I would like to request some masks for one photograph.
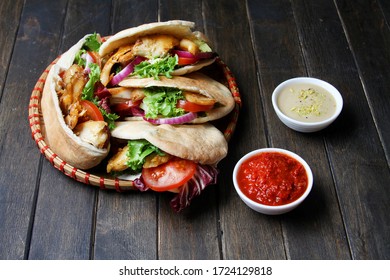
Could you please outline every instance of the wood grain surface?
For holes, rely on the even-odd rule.
[[[388,214],[390,197],[390,125],[390,28],[390,3],[384,0],[333,1],[275,0],[220,1],[208,0],[151,0],[91,1],[61,0],[55,1],[16,0],[0,2],[0,45],[0,259],[129,259],[171,259],[254,259],[390,259],[390,219]],[[183,213],[175,214],[169,206],[172,195],[168,193],[117,192],[104,190],[75,181],[54,168],[51,163],[40,155],[28,124],[28,105],[33,87],[43,71],[52,61],[86,34],[96,32],[104,36],[144,23],[180,19],[194,21],[197,29],[208,35],[214,49],[234,73],[243,103],[235,133],[229,143],[229,154],[219,165],[218,184],[209,187]],[[235,163],[247,152],[264,147],[284,148],[300,154],[311,166],[314,176],[313,190],[305,202],[292,212],[278,216],[269,216],[256,213],[243,204],[233,188],[232,174]],[[277,85],[287,79],[301,76],[317,77],[333,84],[342,94],[345,103],[341,115],[331,126],[320,132],[307,134],[295,132],[279,121],[272,107],[271,95]]]

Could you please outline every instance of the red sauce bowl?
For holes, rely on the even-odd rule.
[[[233,183],[238,194],[245,204],[255,211],[265,214],[274,215],[282,214],[292,210],[302,203],[311,191],[313,183],[313,175],[308,163],[295,153],[283,149],[275,148],[265,148],[253,151],[242,157],[237,163],[233,172]]]

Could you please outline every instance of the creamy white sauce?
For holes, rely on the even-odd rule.
[[[302,84],[294,86],[287,87],[279,94],[277,102],[279,109],[287,116],[296,120],[306,122],[318,122],[323,121],[331,117],[335,113],[336,107],[336,102],[334,97],[329,92],[322,88],[311,84]]]

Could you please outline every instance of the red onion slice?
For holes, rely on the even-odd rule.
[[[207,59],[211,58],[215,56],[215,53],[213,52],[200,52],[195,55],[187,51],[179,50],[173,50],[173,53],[178,55],[179,57],[203,59]]]
[[[96,85],[95,92],[94,90],[94,95],[100,100],[106,97],[110,97],[111,95],[111,94],[106,87],[104,87],[99,81]]]
[[[153,119],[144,117],[143,119],[151,123],[156,124],[180,124],[187,123],[193,120],[198,116],[196,115],[198,114],[191,112],[188,113],[178,117],[166,118],[161,118]]]
[[[125,67],[111,79],[110,84],[112,86],[114,86],[118,84],[124,79],[132,73],[133,73],[134,69],[134,67],[144,60],[144,58],[137,56],[136,58]]]
[[[88,74],[89,74],[91,70],[89,66],[90,63],[94,63],[94,60],[91,55],[87,52],[86,53],[82,55],[82,59],[83,57],[86,61],[86,64],[84,70],[85,73]]]
[[[195,56],[191,53],[187,51],[179,50],[175,50],[171,51],[175,54],[176,54],[180,57],[191,58],[195,58]]]
[[[144,110],[143,110],[138,106],[133,107],[131,108],[131,112],[133,116],[144,116],[145,114]]]

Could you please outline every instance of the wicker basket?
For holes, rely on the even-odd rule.
[[[66,175],[80,182],[91,185],[100,187],[102,189],[114,189],[119,192],[131,190],[135,189],[132,181],[117,179],[119,178],[112,178],[107,175],[102,175],[94,172],[94,169],[86,171],[76,168],[67,163],[54,153],[46,143],[44,137],[44,125],[41,110],[40,103],[45,82],[51,66],[56,63],[57,59],[47,67],[38,80],[32,92],[28,108],[29,112],[29,116],[28,117],[33,139],[36,143],[39,149],[39,150],[52,165]],[[241,106],[241,100],[238,88],[234,76],[226,64],[218,57],[216,61],[217,66],[222,70],[225,81],[223,81],[229,88],[235,101],[235,107],[232,112],[228,116],[227,124],[222,130],[227,141],[229,141],[235,129]]]

